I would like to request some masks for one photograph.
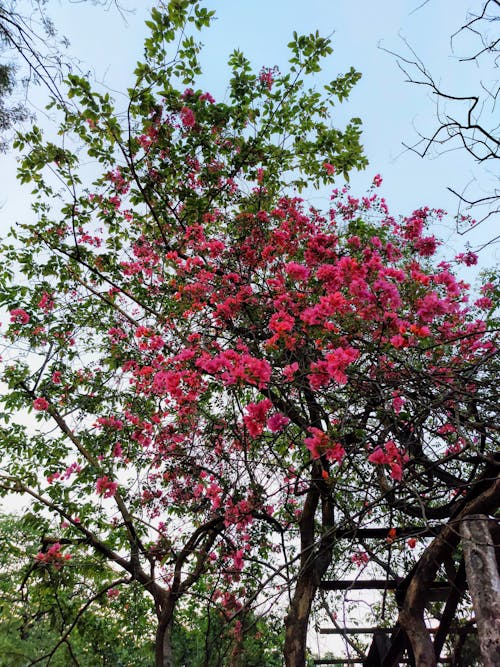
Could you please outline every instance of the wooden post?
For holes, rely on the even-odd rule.
[[[461,523],[461,532],[467,578],[475,612],[480,648],[484,667],[498,667],[500,663],[500,580],[494,542],[488,526],[490,520],[486,515],[476,514],[465,517]]]

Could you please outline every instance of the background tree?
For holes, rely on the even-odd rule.
[[[108,665],[150,665],[153,657],[152,609],[141,588],[121,578],[101,559],[90,553],[84,544],[67,540],[62,544],[56,542],[53,536],[55,528],[39,516],[29,513],[21,518],[5,515],[0,520],[1,567],[0,582],[1,597],[0,664],[4,667],[24,666],[43,662],[64,666],[70,664],[85,666]]]
[[[59,35],[46,9],[48,4],[47,0],[28,0],[21,2],[3,0],[0,4],[0,54],[2,61],[0,65],[0,150],[5,151],[8,147],[12,130],[18,129],[20,123],[30,118],[28,91],[30,84],[41,84],[46,87],[49,94],[62,100],[59,87],[64,77],[74,66],[66,54],[67,40]],[[126,10],[117,0],[90,0],[93,5],[101,6],[107,10],[114,6],[123,17]],[[20,96],[24,99],[16,101]]]
[[[462,24],[450,38],[451,56],[466,67],[473,63],[477,68],[477,84],[475,90],[453,90],[439,79],[417,55],[418,45],[415,50],[407,44],[409,55],[396,54],[398,64],[410,83],[420,86],[429,91],[436,105],[436,125],[430,130],[420,130],[418,143],[406,146],[423,157],[450,150],[461,150],[466,152],[474,162],[482,168],[483,182],[452,186],[448,188],[460,200],[456,228],[462,233],[466,233],[477,224],[494,217],[500,212],[500,194],[497,183],[498,161],[500,157],[496,106],[500,89],[496,73],[500,51],[498,33],[498,26],[500,19],[500,0],[483,0],[478,7],[470,11]],[[487,181],[493,178],[493,186],[489,188]],[[494,236],[489,242],[498,239]]]

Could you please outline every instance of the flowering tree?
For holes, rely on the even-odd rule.
[[[319,35],[293,36],[289,73],[267,68],[255,74],[241,52],[232,54],[229,99],[222,103],[196,87],[198,46],[184,28],[209,24],[211,14],[196,2],[171,2],[167,12],[153,11],[145,63],[140,64],[125,113],[116,110],[108,95],[94,93],[86,80],[71,76],[59,145],[46,141],[37,127],[17,140],[24,153],[19,177],[34,188],[36,221],[13,231],[3,247],[2,302],[10,312],[4,373],[6,417],[21,409],[34,409],[40,430],[11,423],[4,431],[3,490],[30,495],[36,510],[62,519],[61,534],[68,542],[81,540],[151,594],[157,616],[156,665],[172,665],[171,629],[175,613],[193,595],[232,624],[234,661],[240,649],[246,616],[280,596],[287,597],[285,657],[287,666],[305,665],[306,633],[314,595],[336,552],[336,531],[379,520],[387,512],[422,518],[453,515],[495,450],[493,377],[495,284],[487,281],[475,303],[467,303],[469,287],[454,276],[451,263],[432,263],[439,242],[425,228],[442,212],[423,209],[396,221],[376,193],[379,177],[366,197],[354,199],[347,189],[333,191],[330,208],[324,213],[308,207],[293,191],[334,182],[335,174],[364,166],[356,118],[342,131],[329,126],[329,110],[334,101],[344,99],[359,76],[353,70],[324,86],[324,95],[304,86],[302,77],[315,74],[331,47]],[[99,175],[86,180],[83,165],[89,156],[99,167]],[[363,562],[369,555],[352,551],[346,559]],[[166,49],[183,34],[174,59]],[[456,261],[474,262],[470,254]]]

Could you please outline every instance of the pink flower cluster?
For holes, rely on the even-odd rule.
[[[272,407],[272,403],[269,399],[265,399],[257,403],[249,403],[246,407],[247,414],[244,417],[244,423],[251,437],[256,437],[261,435],[266,424],[267,414]]]
[[[304,443],[314,459],[316,459],[323,455],[330,461],[341,464],[345,455],[345,451],[341,444],[332,442],[329,436],[322,430],[311,426],[308,430],[311,436],[304,439]]]
[[[61,550],[61,545],[59,542],[55,542],[46,552],[40,552],[34,557],[38,562],[53,565],[55,569],[59,570],[65,563],[71,559],[71,554],[63,554]]]
[[[180,115],[182,123],[184,127],[189,129],[194,127],[196,122],[195,114],[191,108],[187,107],[182,107],[180,111]]]
[[[388,440],[385,444],[383,449],[380,447],[376,447],[374,451],[368,456],[368,461],[377,465],[389,465],[391,472],[391,478],[397,481],[401,481],[403,476],[403,464],[408,461],[408,456],[398,449],[396,445],[392,440]]]
[[[44,292],[38,303],[38,307],[46,313],[47,313],[54,308],[55,304],[52,296],[46,292]]]
[[[241,353],[231,349],[223,351],[214,357],[211,357],[207,354],[203,354],[200,359],[196,362],[198,367],[210,374],[219,374],[223,382],[228,386],[242,382],[246,382],[259,388],[264,388],[269,382],[271,375],[271,367],[268,361],[264,359],[259,359],[245,352]]]
[[[290,419],[286,416],[278,412],[271,416],[267,421],[267,427],[271,432],[275,433],[280,432],[290,423]]]
[[[107,476],[103,476],[97,480],[96,485],[96,493],[101,496],[105,498],[109,498],[114,496],[117,490],[118,484],[114,482]]]
[[[365,565],[369,562],[369,558],[368,554],[364,551],[357,551],[351,555],[351,562],[355,564],[355,565],[359,567],[363,567]]]
[[[44,411],[48,410],[49,406],[49,402],[43,397],[37,397],[33,402],[33,408],[37,411]]]
[[[25,310],[20,308],[10,310],[10,320],[12,323],[25,324],[29,323],[30,319],[29,314]]]
[[[330,383],[332,380],[341,386],[345,385],[348,379],[346,373],[347,368],[359,357],[359,351],[351,347],[340,347],[333,350],[326,355],[324,360],[311,363],[311,372],[308,377],[311,388],[318,389]]]
[[[259,81],[266,86],[269,91],[271,91],[274,81],[273,69],[267,67],[263,67],[259,73]]]

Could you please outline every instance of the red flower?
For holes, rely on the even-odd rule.
[[[26,311],[20,308],[10,310],[10,321],[13,323],[26,324],[30,321],[30,317]]]
[[[269,91],[271,90],[274,82],[273,70],[269,68],[262,68],[259,74],[259,81],[267,87]]]
[[[33,408],[38,411],[44,411],[48,409],[49,408],[49,404],[47,400],[42,397],[38,397],[40,398],[36,398],[33,402]]]
[[[334,175],[335,171],[335,166],[330,163],[326,162],[324,164],[323,162],[323,167],[329,176],[330,175]]]
[[[290,422],[290,419],[284,415],[280,413],[276,413],[270,417],[267,421],[267,428],[272,432],[278,432],[282,431],[285,426]]]
[[[368,460],[370,462],[379,465],[385,464],[387,461],[387,456],[379,446],[369,455]]]
[[[108,476],[103,476],[97,480],[96,485],[96,491],[98,495],[102,495],[104,498],[109,498],[114,496],[116,492],[118,485],[117,483],[112,481]]]
[[[182,107],[180,111],[181,120],[185,128],[190,128],[194,127],[196,121],[195,116],[193,110],[188,107]]]
[[[394,527],[390,529],[386,538],[386,542],[389,544],[391,544],[396,538],[396,533],[397,535],[396,527],[395,529]]]

